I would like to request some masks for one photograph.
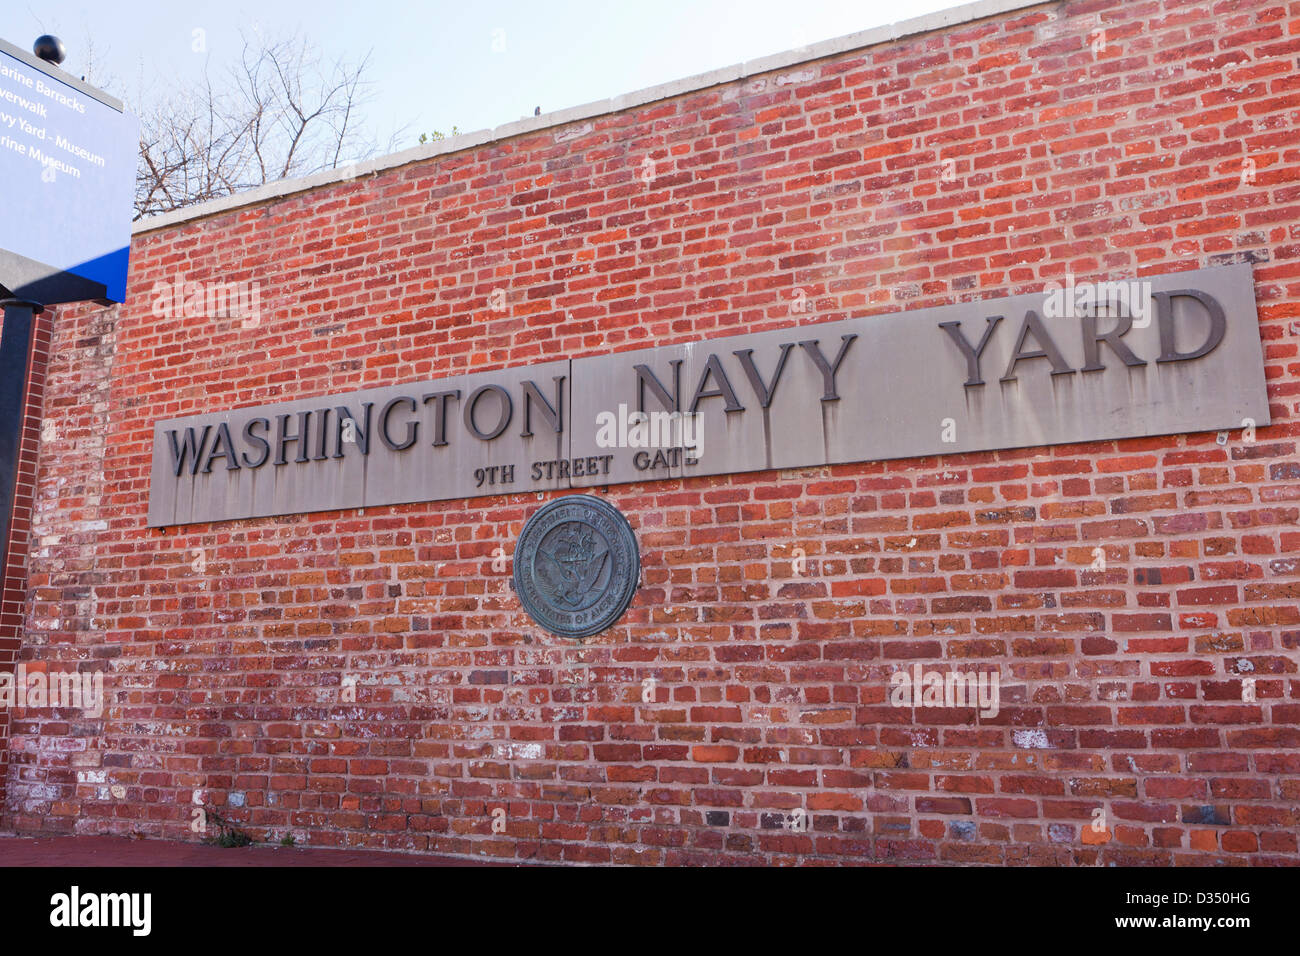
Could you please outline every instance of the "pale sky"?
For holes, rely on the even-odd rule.
[[[40,33],[55,33],[69,50],[63,68],[77,77],[87,73],[87,46],[93,41],[95,63],[86,78],[129,103],[141,87],[201,73],[205,57],[215,75],[240,51],[240,33],[279,36],[300,29],[322,50],[324,60],[373,54],[368,73],[374,95],[364,112],[369,133],[382,144],[403,125],[408,129],[394,147],[414,146],[421,130],[474,131],[531,116],[536,105],[545,113],[598,100],[822,40],[960,5],[960,0],[645,0],[466,0],[427,2],[416,0],[266,0],[259,4],[197,0],[161,3],[136,0],[6,0],[0,12],[0,37],[27,51]]]

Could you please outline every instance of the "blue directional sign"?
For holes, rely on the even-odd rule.
[[[12,295],[47,304],[85,299],[120,303],[125,297],[138,142],[138,122],[119,102],[45,62],[0,39],[0,225],[0,284]]]

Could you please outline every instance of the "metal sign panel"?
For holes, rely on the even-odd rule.
[[[1133,288],[1136,308],[1102,309],[1136,315],[1084,315],[1080,303],[1087,285],[1062,286],[1057,303],[1042,293],[881,315],[640,351],[574,360],[573,456],[602,451],[599,422],[643,409],[652,417],[676,411],[683,415],[679,428],[687,442],[659,442],[648,453],[619,455],[607,476],[574,478],[574,487],[689,475],[709,475],[1235,428],[1269,423],[1261,343],[1249,264],[1143,279]],[[663,445],[684,448],[679,455],[657,453]],[[684,453],[693,442],[701,446],[698,456]]]
[[[0,283],[17,295],[47,304],[84,298],[124,302],[139,137],[138,122],[113,99],[4,41],[0,41],[0,180],[4,185],[4,214],[0,219]]]
[[[570,487],[558,464],[568,461],[568,433],[562,428],[569,402],[568,361],[368,390],[156,423],[148,513],[151,526],[364,507],[522,491],[543,491]]]
[[[632,351],[162,422],[155,425],[149,524],[160,525],[676,478],[1260,426],[1270,423],[1251,268],[1241,264],[1100,285],[1068,282],[1044,292]]]

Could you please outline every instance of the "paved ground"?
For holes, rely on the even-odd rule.
[[[41,866],[74,867],[142,867],[159,866],[232,867],[304,866],[311,867],[416,867],[506,865],[498,862],[385,851],[287,847],[258,845],[240,848],[222,848],[193,843],[182,843],[108,836],[67,836],[32,838],[0,835],[0,867]]]

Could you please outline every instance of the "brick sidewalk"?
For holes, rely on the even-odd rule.
[[[306,866],[311,867],[431,867],[504,866],[506,862],[387,851],[269,846],[222,848],[199,844],[105,836],[22,837],[3,835],[0,839],[0,867],[149,867],[153,866],[240,867]]]

